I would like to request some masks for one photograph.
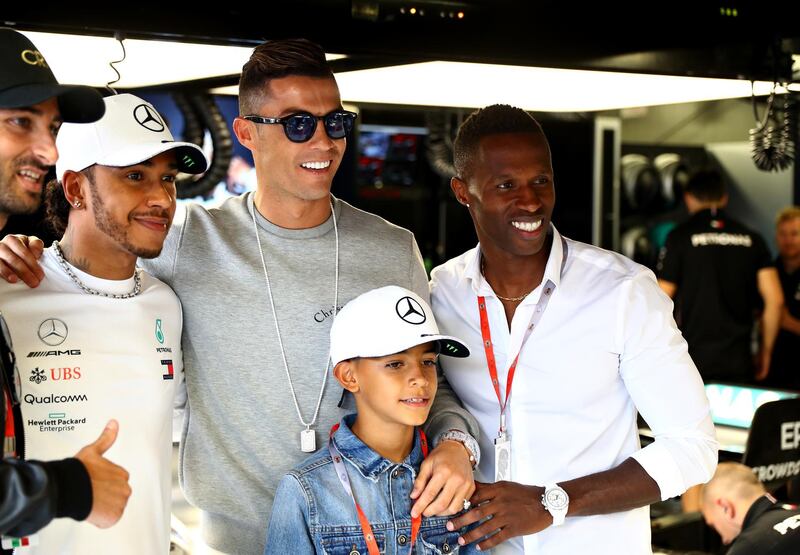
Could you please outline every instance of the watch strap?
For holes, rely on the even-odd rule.
[[[480,449],[476,440],[469,434],[459,430],[449,430],[444,432],[443,432],[436,437],[434,445],[438,445],[442,441],[450,440],[451,441],[460,442],[468,453],[470,462],[474,469],[480,462]]]
[[[551,515],[553,519],[553,526],[557,526],[562,525],[568,512],[569,498],[567,492],[556,483],[545,484],[541,500],[544,507]],[[559,506],[555,506],[548,501],[548,494],[554,490],[558,492],[563,496],[564,503]]]

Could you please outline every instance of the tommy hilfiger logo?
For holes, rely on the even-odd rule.
[[[174,369],[172,360],[166,359],[168,360],[161,360],[161,364],[167,368],[167,373],[162,375],[163,380],[174,380]]]

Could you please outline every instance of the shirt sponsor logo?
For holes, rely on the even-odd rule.
[[[794,530],[800,527],[800,515],[794,515],[789,517],[783,521],[773,526],[773,529],[778,532],[782,535],[786,535],[786,534],[790,529]]]
[[[329,309],[322,309],[318,311],[314,314],[314,320],[319,323],[325,322],[324,321],[334,315],[334,310],[333,306]],[[341,305],[337,310],[337,312],[342,309]]]
[[[65,381],[81,379],[82,376],[80,367],[59,367],[50,369],[50,376],[53,381]]]
[[[62,344],[66,339],[68,335],[68,327],[62,320],[54,318],[50,318],[41,322],[38,331],[38,336],[42,342],[50,346],[56,346]]]
[[[53,356],[81,356],[81,349],[70,349],[68,350],[60,350],[38,351],[33,351],[28,353],[27,358],[43,358]]]
[[[41,396],[37,396],[32,394],[26,394],[23,398],[24,401],[29,404],[51,404],[62,403],[85,402],[89,400],[86,394],[70,395],[57,395],[53,394]]]
[[[81,378],[82,376],[80,367],[58,367],[49,369],[49,373],[51,381],[62,381],[77,380]],[[29,381],[39,384],[48,380],[47,372],[43,369],[37,367],[31,370],[31,375]]]
[[[160,344],[164,343],[165,338],[162,327],[162,320],[160,319],[156,319],[155,337]]]
[[[156,352],[159,353],[172,353],[172,349],[168,347],[158,347],[160,348],[156,348]]]
[[[165,380],[174,380],[174,369],[172,360],[161,360],[161,364],[166,367],[166,373],[161,376]]]
[[[48,414],[48,418],[39,420],[35,419],[27,419],[27,426],[33,428],[38,428],[39,432],[65,432],[74,431],[76,427],[81,425],[86,424],[86,418],[68,418],[66,413],[51,413]]]
[[[693,247],[704,246],[727,246],[752,247],[752,239],[749,235],[743,234],[717,233],[700,233],[691,235],[691,242]]]
[[[48,379],[46,375],[45,370],[44,370],[37,367],[31,370],[31,375],[29,379],[31,382],[35,382],[36,384],[40,384]]]

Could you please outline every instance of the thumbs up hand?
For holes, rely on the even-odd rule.
[[[130,473],[102,456],[114,444],[119,429],[119,425],[116,420],[110,420],[96,441],[82,448],[75,457],[83,463],[90,477],[92,489],[92,508],[87,520],[99,528],[108,528],[117,522],[121,517],[131,493],[131,489],[128,483]]]

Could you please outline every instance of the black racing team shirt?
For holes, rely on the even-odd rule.
[[[669,235],[659,261],[659,277],[678,285],[675,301],[677,323],[687,341],[690,354],[705,380],[746,381],[752,379],[754,366],[750,345],[754,319],[762,304],[757,287],[757,271],[772,266],[771,256],[761,236],[729,217],[721,210],[705,210],[694,214],[685,222],[675,227]]]
[[[800,510],[787,510],[781,505],[776,503],[768,494],[754,502],[748,511],[743,522],[742,531],[728,550],[727,555],[795,555],[800,554]]]
[[[795,389],[800,389],[800,336],[782,328],[777,337],[773,353],[770,371],[767,379],[767,383],[776,387]],[[791,316],[800,319],[800,268],[792,273],[787,273],[779,256],[774,263],[778,272],[784,296],[785,306]]]

